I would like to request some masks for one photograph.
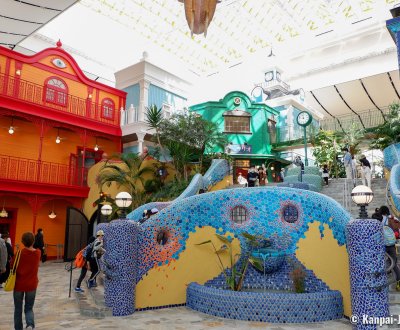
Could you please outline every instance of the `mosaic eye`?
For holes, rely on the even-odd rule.
[[[56,58],[52,60],[52,63],[57,67],[62,69],[67,67],[65,63],[62,59]]]
[[[243,206],[235,206],[231,211],[231,221],[232,221],[238,224],[241,224],[247,221],[248,219],[248,210]]]
[[[298,221],[299,217],[299,213],[298,208],[294,205],[290,204],[285,206],[284,207],[282,211],[284,220],[289,223],[294,223]]]
[[[163,245],[165,245],[168,241],[169,234],[167,230],[163,229],[162,229],[157,233],[157,237],[156,239],[158,244]]]

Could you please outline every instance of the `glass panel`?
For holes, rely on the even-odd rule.
[[[225,132],[250,132],[250,118],[248,117],[234,117],[226,116],[225,119]]]

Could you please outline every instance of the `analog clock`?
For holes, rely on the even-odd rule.
[[[312,116],[308,113],[309,112],[303,111],[299,113],[297,117],[297,123],[301,126],[308,126],[311,122],[312,120]]]
[[[269,71],[265,73],[265,81],[268,82],[272,80],[273,80],[274,74],[273,76],[273,71]]]

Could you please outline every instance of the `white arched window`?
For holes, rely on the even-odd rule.
[[[52,78],[47,79],[45,86],[45,101],[59,105],[66,106],[67,104],[67,97],[68,91],[67,86],[63,81],[58,78],[56,78],[52,77]]]
[[[114,102],[110,99],[107,98],[102,101],[102,117],[108,119],[113,119],[114,117],[114,113],[115,107]]]

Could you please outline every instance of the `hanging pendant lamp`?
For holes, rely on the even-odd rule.
[[[217,3],[221,0],[177,0],[184,4],[186,20],[187,20],[191,33],[191,35],[196,34],[200,34],[204,33],[204,36],[206,36],[208,27],[214,15]]]

